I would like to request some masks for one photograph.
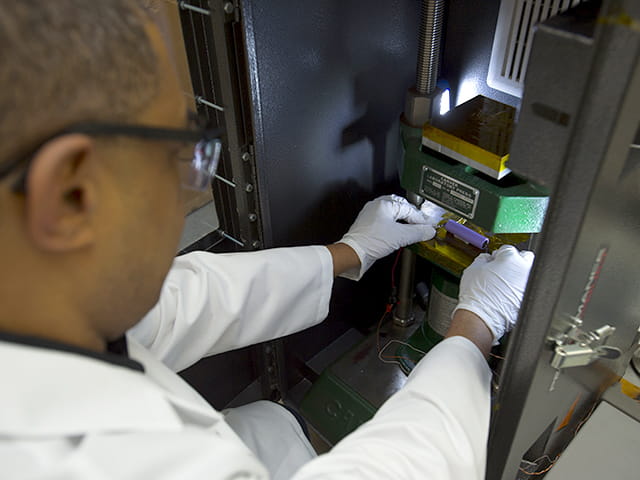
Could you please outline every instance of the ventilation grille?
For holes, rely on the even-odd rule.
[[[490,87],[518,97],[522,95],[523,84],[533,36],[534,28],[536,24],[543,21],[580,3],[583,0],[502,0],[499,13],[493,45],[487,81]]]

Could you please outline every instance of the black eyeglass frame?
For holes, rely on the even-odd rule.
[[[187,129],[168,128],[129,124],[90,122],[92,123],[81,123],[70,126],[47,138],[28,154],[22,155],[0,167],[0,181],[7,176],[16,168],[22,164],[26,164],[24,171],[12,186],[12,190],[17,193],[26,193],[26,181],[28,174],[30,162],[40,149],[48,142],[56,138],[69,134],[78,133],[93,136],[128,136],[143,139],[188,142],[197,143],[203,141],[207,142],[219,139],[222,133],[222,129],[209,129],[205,128]]]

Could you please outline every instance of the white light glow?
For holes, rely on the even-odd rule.
[[[450,91],[447,87],[442,93],[440,99],[440,108],[439,112],[441,116],[449,112],[451,104],[450,103]]]
[[[461,104],[473,98],[478,95],[479,91],[477,81],[473,78],[468,77],[463,79],[459,86],[457,99],[456,106]]]

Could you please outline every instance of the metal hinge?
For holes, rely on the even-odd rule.
[[[240,9],[238,0],[231,0],[227,1],[223,1],[223,10],[225,14],[229,16],[233,15],[233,20],[232,21],[236,22],[240,22]]]
[[[586,366],[601,358],[608,359],[618,359],[622,353],[620,349],[605,345],[609,338],[616,330],[614,326],[606,325],[591,331],[582,330],[582,320],[576,317],[568,316],[556,321],[555,329],[549,339],[554,345],[554,354],[551,360],[551,366],[557,370],[574,367]]]
[[[286,391],[286,375],[283,370],[285,360],[284,355],[284,349],[282,340],[269,341],[262,345],[262,384],[263,396],[272,400],[276,400],[282,397]]]

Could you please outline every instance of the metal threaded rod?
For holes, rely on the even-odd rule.
[[[413,308],[413,286],[415,270],[415,255],[410,249],[404,249],[401,254],[400,271],[400,278],[398,296],[399,301],[394,312],[393,318],[395,324],[404,327],[408,326],[413,323],[414,319]]]
[[[405,248],[402,252],[401,256],[399,288],[398,295],[398,303],[393,316],[394,324],[402,327],[406,327],[413,323],[415,319],[413,312],[413,289],[416,255],[410,250]],[[406,196],[408,200],[419,208],[423,204],[424,199],[417,195],[407,191]]]
[[[444,14],[445,0],[423,0],[421,12],[421,21],[419,38],[416,89],[419,94],[429,95],[435,91],[438,78],[439,60],[442,29]]]

